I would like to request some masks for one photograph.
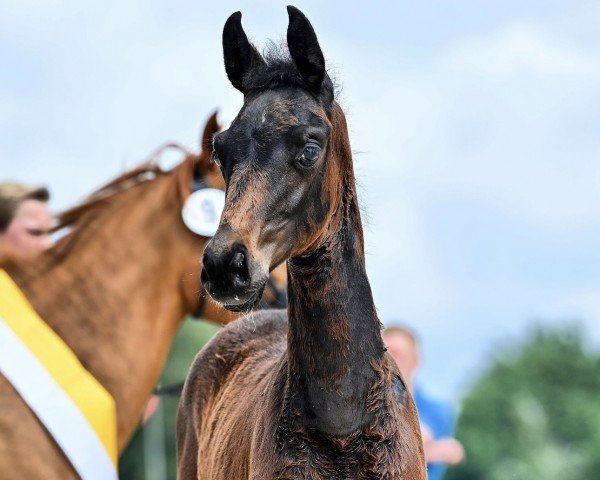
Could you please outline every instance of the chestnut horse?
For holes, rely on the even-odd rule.
[[[225,323],[237,316],[205,300],[200,281],[201,254],[208,239],[192,233],[182,222],[182,204],[200,182],[209,187],[224,189],[224,183],[218,168],[209,160],[213,134],[219,130],[215,114],[209,120],[204,131],[202,152],[198,155],[186,152],[184,161],[168,173],[149,163],[123,175],[91,195],[85,203],[59,216],[60,225],[72,229],[52,249],[31,259],[23,259],[5,254],[0,257],[0,267],[6,270],[24,293],[36,311],[64,340],[87,369],[109,392],[116,401],[119,453],[123,450],[139,421],[143,409],[160,374],[173,338],[181,322],[188,313],[197,312],[206,318]],[[0,376],[0,478],[59,480],[79,478],[66,458],[32,412],[4,376]]]
[[[365,266],[363,236],[346,122],[325,67],[323,55],[311,24],[299,10],[290,6],[287,42],[291,59],[281,53],[262,57],[244,34],[239,11],[226,21],[223,36],[225,67],[231,83],[244,94],[244,105],[229,129],[214,137],[214,158],[220,165],[227,184],[226,202],[219,229],[204,251],[202,278],[204,288],[216,300],[232,311],[249,310],[255,303],[272,267],[288,260],[288,310],[255,312],[225,327],[198,355],[188,376],[180,404],[177,427],[179,479],[241,480],[304,479],[426,479],[426,472],[417,411],[393,360],[385,351]]]

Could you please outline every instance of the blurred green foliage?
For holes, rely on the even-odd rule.
[[[463,402],[456,435],[465,447],[467,455],[465,463],[448,471],[446,480],[589,480],[600,476],[600,354],[586,349],[583,333],[576,325],[556,330],[539,327],[535,328],[524,342],[512,347],[498,349],[489,368],[475,383]]]
[[[162,415],[155,414],[144,427],[139,427],[119,461],[119,476],[121,480],[152,480],[157,477],[162,480],[176,480],[176,450],[175,423],[179,397],[174,397],[161,397]],[[159,385],[170,385],[184,380],[193,360],[198,352],[218,330],[218,326],[209,322],[188,319],[183,324],[173,342],[167,363],[160,380]],[[161,462],[166,461],[167,479],[154,467],[156,461]],[[154,451],[151,447],[158,444],[162,447]],[[165,459],[153,457],[163,456],[163,452],[167,453]]]

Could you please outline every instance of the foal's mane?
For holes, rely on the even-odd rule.
[[[278,45],[272,43],[265,48],[262,54],[265,63],[256,66],[247,72],[243,80],[243,85],[246,90],[263,91],[280,87],[287,86],[300,87],[310,92],[311,88],[307,85],[306,81],[291,57],[287,45]],[[334,84],[328,74],[326,74],[323,82],[321,94],[330,99],[334,98]]]

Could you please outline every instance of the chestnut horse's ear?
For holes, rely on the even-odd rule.
[[[224,26],[223,35],[224,62],[227,75],[233,86],[244,93],[243,80],[244,76],[251,68],[265,64],[264,60],[260,54],[252,44],[250,44],[241,24],[241,12],[237,11],[229,17]]]
[[[207,121],[202,135],[200,144],[201,150],[201,156],[209,158],[212,153],[213,147],[213,136],[222,129],[217,120],[218,111],[215,111],[210,117]]]
[[[225,185],[219,166],[212,160],[213,142],[213,138],[215,134],[222,130],[217,118],[218,111],[215,111],[208,119],[203,130],[201,138],[201,149],[200,153],[196,158],[194,165],[193,176],[193,186],[192,190],[197,190],[202,185],[205,187],[224,189]]]
[[[325,61],[315,32],[310,22],[302,12],[293,6],[288,6],[289,23],[287,33],[287,41],[290,54],[300,73],[310,88],[317,91],[321,88],[325,75]]]

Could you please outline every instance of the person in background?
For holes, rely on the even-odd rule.
[[[393,326],[383,330],[383,338],[386,348],[397,364],[407,387],[411,391],[416,405],[420,420],[429,480],[442,480],[447,465],[454,465],[460,463],[465,456],[462,444],[452,437],[455,424],[455,416],[452,406],[448,403],[431,397],[415,384],[416,374],[420,365],[420,348],[416,335],[407,328],[402,326]]]
[[[8,248],[21,255],[30,255],[48,249],[52,244],[50,233],[52,225],[52,217],[49,211],[47,203],[50,196],[48,191],[45,187],[33,186],[12,182],[0,182],[0,246]]]

